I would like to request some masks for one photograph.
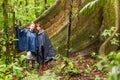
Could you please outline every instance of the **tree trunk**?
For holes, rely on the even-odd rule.
[[[70,19],[69,10],[69,5],[70,1],[66,0],[56,0],[55,4],[54,4],[40,16],[35,20],[34,19],[35,24],[36,22],[39,23],[44,26],[44,28],[47,32],[50,37],[51,41],[55,48],[58,47],[58,52],[63,54],[66,53],[66,49],[69,48],[73,49],[72,50],[72,52],[79,52],[85,50],[89,49],[88,48],[92,49],[88,52],[90,53],[90,51],[93,52],[95,47],[99,48],[100,46],[99,53],[100,51],[100,54],[103,49],[103,54],[106,53],[107,45],[106,48],[102,46],[110,41],[108,40],[109,41],[106,40],[101,47],[98,43],[99,43],[100,38],[99,38],[101,33],[100,32],[101,26],[103,23],[104,22],[108,25],[109,25],[109,27],[114,26],[114,22],[112,22],[113,24],[111,25],[110,26],[111,22],[108,22],[109,18],[110,18],[112,19],[114,16],[112,18],[111,17],[112,14],[110,12],[110,16],[107,14],[107,18],[106,20],[106,15],[105,13],[108,13],[105,9],[101,10],[101,8],[98,9],[92,13],[92,14],[85,17],[83,17],[79,16],[79,10],[87,3],[91,1],[92,0],[73,0],[73,15],[72,22],[73,23],[69,24]],[[70,33],[70,39],[67,38],[68,36],[68,26],[70,27],[71,24],[71,30],[69,27]],[[75,13],[74,15],[76,9],[76,6],[78,10],[77,15],[78,13],[77,18]],[[76,3],[74,2],[78,1],[77,5],[75,5]],[[104,27],[104,29],[106,29],[106,25],[102,27]],[[109,7],[107,6],[106,6],[108,8],[106,8],[108,11]],[[24,26],[24,27],[28,25],[29,25],[29,23]],[[115,13],[114,12],[113,9],[111,12]],[[66,42],[69,41],[70,40],[70,42]],[[112,5],[111,7],[113,8]],[[69,46],[67,45],[70,44]],[[104,16],[105,18],[103,18]],[[95,44],[96,42],[97,44]],[[110,45],[109,47],[111,47]],[[109,51],[111,51],[110,49]],[[107,22],[109,23],[106,23]]]

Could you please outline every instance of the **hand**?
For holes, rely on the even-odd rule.
[[[15,28],[18,24],[19,25],[18,21],[15,21]]]

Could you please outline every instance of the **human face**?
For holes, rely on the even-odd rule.
[[[41,27],[36,27],[36,28],[39,32],[41,29]]]
[[[35,28],[35,24],[31,24],[30,27],[30,29],[32,32]]]

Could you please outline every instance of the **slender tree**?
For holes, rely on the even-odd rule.
[[[3,10],[4,22],[4,32],[6,36],[8,36],[7,31],[8,33],[7,27],[8,29],[8,10],[7,9],[8,5],[7,1],[8,2],[7,0],[3,0]]]
[[[3,36],[4,34],[6,41],[6,45],[5,43],[6,50],[5,54],[6,58],[5,62],[7,65],[9,61],[8,57],[10,56],[8,56],[10,51],[9,48],[9,43],[6,38],[8,38],[9,37],[8,32],[8,0],[3,0],[3,10],[4,24],[4,32]]]
[[[39,0],[34,0],[35,11],[36,19],[38,17],[40,13],[38,13],[38,9],[39,10],[37,7],[39,6]]]
[[[44,0],[44,10],[48,9],[47,8],[47,0]]]
[[[77,17],[79,21],[79,14],[81,2],[81,0],[78,0],[78,5],[77,16]]]
[[[13,30],[13,34],[12,32],[13,36],[11,37],[15,38],[16,31],[15,28],[15,20],[16,22],[15,15],[14,4],[14,0],[12,3],[12,18],[13,26],[12,24]],[[13,54],[15,58],[16,54],[15,43],[15,42],[13,42],[12,49],[14,51]]]
[[[22,2],[21,0],[18,6],[21,7],[22,6]],[[21,22],[22,21],[18,20],[20,26],[21,26]],[[27,11],[27,10],[26,9],[26,11]]]
[[[27,6],[26,11],[26,16],[28,16],[28,6],[27,8],[28,4],[28,0],[25,0],[26,4],[26,8]],[[26,21],[28,21],[27,19]]]
[[[70,0],[70,4],[69,13],[69,19],[68,30],[68,34],[67,47],[67,57],[69,57],[70,47],[70,40],[71,32],[72,20],[72,10],[73,0]]]

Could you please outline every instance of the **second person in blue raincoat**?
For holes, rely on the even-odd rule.
[[[39,67],[39,72],[41,69],[44,70],[48,69],[48,63],[51,59],[52,61],[52,59],[55,55],[55,52],[50,40],[47,35],[45,31],[41,28],[41,25],[37,23],[36,26],[36,27],[38,34],[37,36],[38,40],[38,62],[40,66]]]

